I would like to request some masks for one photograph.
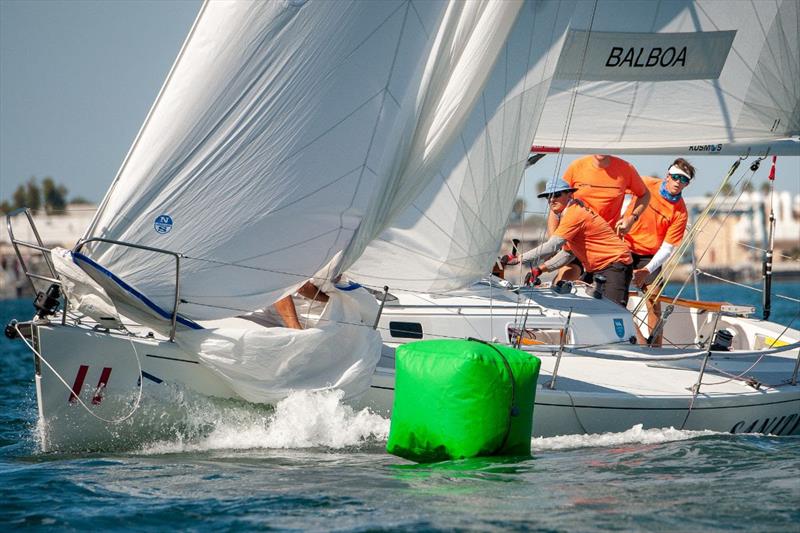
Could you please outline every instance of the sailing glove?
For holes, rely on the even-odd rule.
[[[524,284],[527,286],[534,285],[532,286],[537,286],[541,284],[541,280],[539,278],[543,272],[540,268],[536,267],[532,267],[530,271],[526,275]]]

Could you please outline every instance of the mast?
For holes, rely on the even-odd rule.
[[[770,186],[770,207],[768,233],[768,245],[764,255],[763,272],[764,277],[762,298],[763,308],[763,319],[768,320],[771,310],[771,291],[772,269],[772,263],[774,243],[774,228],[775,224],[774,209],[773,205],[774,201],[774,181],[775,177],[777,156],[773,155],[771,169],[768,177]]]

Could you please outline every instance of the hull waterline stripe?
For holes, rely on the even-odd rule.
[[[146,354],[146,357],[155,358],[174,361],[195,364],[199,364],[199,362],[197,361],[187,360],[183,359],[157,355],[150,354]]]
[[[167,312],[144,295],[110,271],[83,254],[73,251],[72,255],[75,260],[82,261],[107,277],[164,319],[171,320],[172,314]],[[195,322],[180,315],[176,317],[177,322],[192,329],[205,329]]]
[[[597,409],[643,411],[678,411],[682,412],[686,410],[686,407],[625,407],[608,406],[586,405],[557,404],[549,403],[543,403],[536,401],[535,406],[561,407],[566,408]],[[796,402],[800,402],[800,397],[793,399],[772,402],[741,405],[702,407],[694,407],[694,410],[708,410],[731,409],[748,408],[761,407]],[[371,388],[376,389],[395,391],[394,388],[372,385]]]
[[[142,370],[141,374],[143,377],[148,379],[156,383],[156,384],[160,384],[163,383],[163,380],[147,372],[143,371]]]
[[[645,411],[685,411],[687,407],[620,407],[612,406],[580,405],[556,404],[535,402],[535,405],[542,405],[547,406],[572,408],[581,409],[595,409]],[[709,410],[732,409],[762,407],[787,403],[800,402],[800,398],[763,403],[741,405],[698,407],[693,408],[694,411],[701,410]]]

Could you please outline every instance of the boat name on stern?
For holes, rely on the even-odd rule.
[[[794,414],[777,417],[768,417],[761,419],[757,419],[748,424],[749,421],[743,420],[738,422],[731,428],[730,433],[757,433],[779,435],[790,435],[797,429],[800,424],[800,415],[793,413]]]

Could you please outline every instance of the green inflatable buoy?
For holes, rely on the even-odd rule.
[[[470,339],[466,340],[438,340],[422,341],[401,345],[396,352],[396,379],[394,401],[387,452],[419,463],[492,455],[530,456],[534,398],[541,360],[529,354],[506,346]]]

